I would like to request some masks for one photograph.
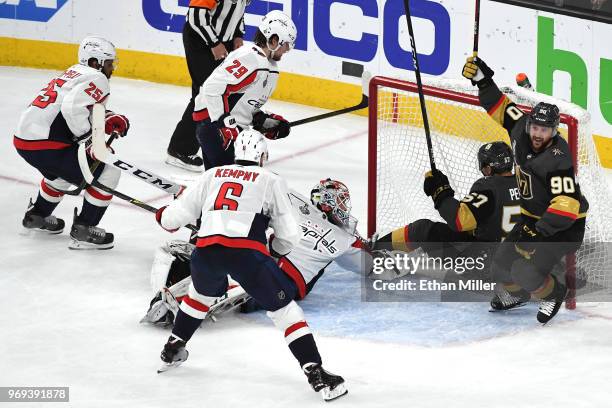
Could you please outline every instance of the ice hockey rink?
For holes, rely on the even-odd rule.
[[[69,227],[59,237],[25,232],[20,224],[30,196],[35,197],[41,176],[18,156],[11,141],[20,113],[55,73],[50,71],[0,67],[4,94],[0,110],[0,133],[5,136],[0,148],[0,196],[2,200],[0,254],[0,386],[69,386],[71,407],[240,407],[309,407],[325,404],[311,389],[289,351],[282,336],[262,312],[251,315],[229,314],[215,323],[206,322],[189,343],[190,359],[178,369],[158,375],[159,354],[170,330],[138,324],[150,302],[149,272],[155,249],[168,239],[187,238],[186,230],[171,235],[157,226],[153,215],[115,198],[100,226],[115,234],[115,248],[109,251],[68,251]],[[612,306],[605,304],[578,304],[577,311],[564,310],[545,328],[536,322],[536,304],[503,314],[490,314],[486,303],[362,303],[359,275],[332,266],[302,304],[327,369],[346,378],[349,395],[331,404],[338,407],[610,407],[612,403],[609,387],[612,358]],[[354,215],[361,220],[360,232],[365,233],[366,212],[367,120],[361,116],[347,115],[294,128],[288,139],[270,142],[270,168],[284,176],[291,187],[306,195],[320,178],[331,177],[344,181],[351,191]],[[188,98],[189,89],[113,77],[109,108],[128,116],[132,125],[128,136],[113,145],[118,155],[179,182],[194,178],[192,174],[163,164],[167,142]],[[124,173],[117,189],[158,207],[172,198]],[[317,109],[272,100],[265,108],[293,120],[322,112]],[[81,205],[81,198],[66,196],[55,213],[71,225],[73,207]]]

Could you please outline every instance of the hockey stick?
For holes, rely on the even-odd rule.
[[[165,178],[147,170],[143,169],[136,165],[120,159],[113,153],[108,150],[104,138],[104,132],[93,132],[92,137],[92,143],[91,148],[94,156],[99,160],[106,164],[125,172],[129,172],[133,176],[145,182],[170,194],[178,195],[184,190],[185,186],[173,182]],[[96,114],[97,103],[94,107],[94,114]]]
[[[112,195],[117,197],[145,210],[153,213],[157,213],[158,209],[137,199],[136,199],[118,191],[108,187],[100,183],[95,179],[91,184],[91,185]],[[185,227],[197,233],[198,228],[191,224],[186,224]]]
[[[423,121],[429,157],[430,165],[432,172],[436,170],[434,154],[426,108],[420,70],[418,62],[417,52],[415,43],[413,30],[410,11],[409,0],[404,0],[404,4],[406,13],[406,17],[412,51],[413,62],[416,76],[419,98]]]
[[[362,99],[360,103],[351,107],[344,108],[339,110],[333,111],[318,115],[306,118],[291,122],[289,124],[290,127],[298,126],[304,124],[313,122],[348,113],[362,109],[367,108],[369,104],[369,84],[371,77],[371,73],[364,71],[362,78]]]
[[[479,30],[480,8],[480,0],[475,0],[475,12],[474,29],[473,40],[474,38],[473,51],[473,57],[478,57]]]

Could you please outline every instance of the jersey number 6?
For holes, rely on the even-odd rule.
[[[238,201],[228,198],[227,199],[228,194],[233,197],[239,198],[241,196],[243,189],[243,185],[233,182],[224,182],[221,186],[214,203],[214,210],[225,210],[236,211],[238,207]]]

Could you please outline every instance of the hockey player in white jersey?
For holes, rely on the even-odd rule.
[[[251,129],[241,132],[235,143],[235,164],[208,170],[175,201],[157,211],[156,220],[166,230],[173,231],[201,216],[201,225],[191,261],[192,280],[188,294],[182,301],[172,333],[161,354],[162,364],[159,373],[185,362],[188,356],[186,344],[206,316],[209,309],[227,291],[229,274],[265,309],[276,326],[283,332],[289,347],[316,392],[322,391],[324,399],[331,400],[347,394],[342,377],[329,373],[321,367],[321,359],[315,341],[301,309],[294,300],[296,289],[289,277],[277,266],[271,255],[278,257],[286,256],[294,247],[299,238],[298,224],[289,200],[286,184],[282,178],[262,167],[267,159],[267,148],[265,138],[261,133]],[[268,251],[266,232],[268,226],[274,230],[275,236]]]
[[[51,80],[22,114],[13,141],[19,155],[43,175],[36,201],[30,203],[22,223],[25,228],[59,234],[64,230],[65,222],[51,214],[64,196],[61,190],[67,190],[72,185],[80,185],[83,181],[77,155],[79,145],[90,141],[92,128],[90,120],[91,107],[97,103],[106,104],[110,92],[109,79],[113,73],[116,54],[113,44],[103,38],[91,36],[84,39],[80,45],[78,52],[79,63],[72,66],[59,76]],[[85,191],[82,209],[79,215],[76,210],[70,234],[71,238],[70,249],[108,249],[113,247],[113,235],[97,227],[113,196],[93,186],[88,186]],[[130,124],[126,117],[107,110],[105,132],[126,136]],[[100,164],[94,173],[100,183],[112,188],[116,187],[120,176],[120,170]]]
[[[297,214],[300,227],[300,240],[291,252],[277,260],[279,267],[290,277],[297,289],[295,300],[301,300],[309,293],[330,264],[334,262],[345,269],[362,274],[370,269],[372,261],[363,241],[356,232],[357,220],[350,215],[351,207],[349,190],[342,182],[328,178],[320,181],[312,188],[309,200],[293,190],[289,195],[291,204]],[[171,325],[191,282],[189,263],[194,246],[184,241],[172,241],[157,250],[151,272],[151,282],[154,289],[159,291],[152,300],[148,312],[141,321],[162,326]],[[261,309],[254,299],[250,298],[238,284],[230,281],[225,297],[213,306],[209,314],[214,316],[239,305],[243,313]]]
[[[195,101],[193,119],[196,123],[196,136],[202,148],[205,169],[233,163],[234,157],[232,144],[240,130],[252,125],[269,139],[279,139],[288,136],[290,129],[289,123],[282,116],[263,112],[261,109],[275,89],[279,74],[277,63],[288,52],[293,48],[297,33],[295,25],[287,15],[279,11],[271,11],[264,18],[253,40],[255,44],[241,47],[229,54],[221,65],[217,67],[203,84]]]

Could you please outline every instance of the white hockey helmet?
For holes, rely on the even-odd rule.
[[[83,39],[79,47],[78,54],[79,64],[87,66],[90,59],[95,58],[100,66],[102,66],[106,60],[116,60],[116,53],[115,46],[109,41],[101,37],[95,36],[88,36]]]
[[[266,38],[269,41],[272,36],[276,34],[279,39],[278,47],[271,51],[275,51],[285,44],[289,44],[289,49],[293,49],[294,47],[297,35],[297,30],[295,24],[289,16],[278,10],[273,10],[266,14],[259,26],[259,30]]]
[[[237,137],[234,143],[234,151],[235,161],[247,161],[256,163],[263,165],[268,159],[268,150],[266,141],[264,135],[258,131],[250,128],[249,128],[242,131]]]

